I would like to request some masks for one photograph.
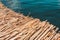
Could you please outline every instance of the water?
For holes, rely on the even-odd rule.
[[[13,10],[17,12],[20,12],[24,14],[24,15],[28,15],[30,12],[30,16],[34,17],[35,18],[39,18],[41,20],[47,20],[54,25],[59,27],[60,29],[60,1],[58,0],[19,0],[21,1],[17,0],[11,0],[9,1],[5,0],[0,1],[9,8],[11,8]]]

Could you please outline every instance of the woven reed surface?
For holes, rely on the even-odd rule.
[[[59,28],[55,28],[57,27],[53,25],[46,21],[40,21],[39,19],[26,16],[22,15],[24,14],[14,12],[13,10],[9,9],[6,7],[1,3],[0,4],[0,40],[60,40],[60,32],[57,32]]]

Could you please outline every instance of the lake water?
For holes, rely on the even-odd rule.
[[[21,1],[15,0],[11,0],[9,1],[5,0],[0,1],[9,8],[13,9],[14,11],[23,13],[25,15],[29,15],[35,18],[38,18],[43,21],[43,20],[47,20],[48,21],[54,25],[60,28],[60,1],[58,0],[19,0]]]

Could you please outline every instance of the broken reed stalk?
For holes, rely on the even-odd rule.
[[[0,4],[0,40],[60,40],[60,32],[57,32],[59,28],[57,28],[53,25],[46,21],[40,21],[39,19],[35,18],[35,19],[31,17],[25,16],[23,14],[17,13],[13,11],[10,9],[9,9],[6,7],[1,3]]]

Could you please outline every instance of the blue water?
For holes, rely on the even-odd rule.
[[[47,20],[48,21],[54,25],[59,27],[60,29],[60,1],[58,0],[11,0],[9,1],[5,0],[0,1],[9,8],[11,8],[13,10],[17,12],[20,12],[24,14],[24,15],[28,15],[30,12],[30,16],[35,17],[33,18],[38,18],[43,21],[43,20]]]

